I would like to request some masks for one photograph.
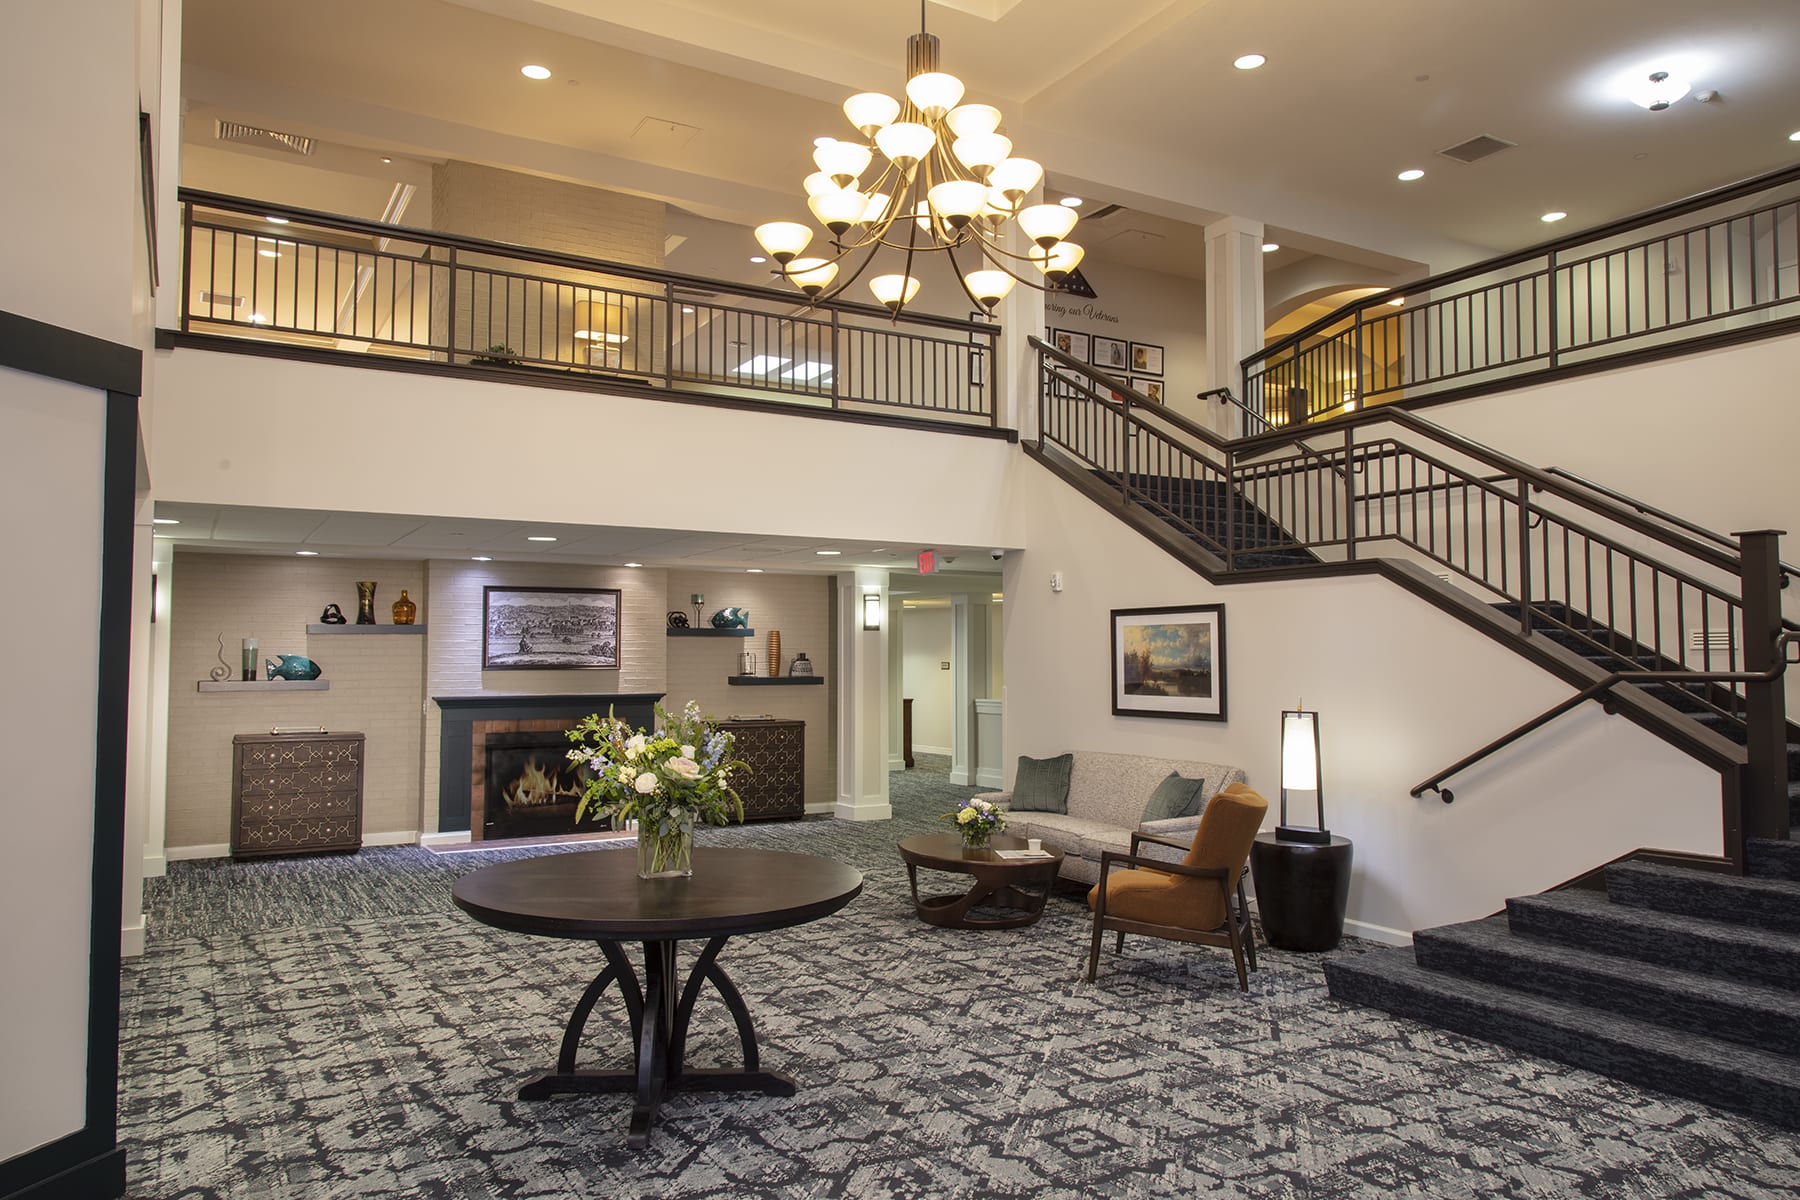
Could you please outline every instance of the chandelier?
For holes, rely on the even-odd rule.
[[[939,40],[925,31],[921,3],[921,32],[908,38],[905,101],[877,92],[858,93],[844,101],[843,112],[863,140],[818,139],[813,157],[818,169],[803,181],[809,210],[829,234],[831,254],[803,257],[814,230],[796,221],[773,221],[756,227],[755,237],[784,277],[812,300],[835,298],[857,280],[884,247],[907,255],[900,272],[874,275],[867,283],[874,297],[897,316],[921,287],[912,269],[915,255],[944,252],[972,303],[988,314],[1019,282],[1044,291],[1057,285],[1081,262],[1084,248],[1066,239],[1078,219],[1072,207],[1023,203],[1044,176],[1039,162],[1012,155],[1012,141],[1000,132],[1001,111],[987,104],[962,104],[964,83],[939,69]],[[1006,248],[1009,222],[1015,222],[1031,245],[1023,255]],[[863,256],[839,283],[846,258]],[[871,183],[862,182],[879,156],[882,162]]]

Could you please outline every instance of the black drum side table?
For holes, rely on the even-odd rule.
[[[1258,911],[1266,941],[1274,948],[1299,951],[1324,951],[1336,948],[1342,936],[1352,867],[1353,848],[1351,840],[1333,835],[1329,844],[1312,844],[1280,840],[1272,833],[1259,833],[1249,855]]]

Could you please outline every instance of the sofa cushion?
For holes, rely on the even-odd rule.
[[[1189,815],[1197,815],[1200,809],[1201,790],[1204,786],[1204,780],[1185,778],[1172,771],[1153,790],[1141,813],[1139,825]]]
[[[1201,805],[1228,782],[1244,780],[1243,769],[1222,764],[1083,750],[1075,752],[1069,791],[1069,810],[1077,815],[1100,819],[1129,830],[1139,823],[1145,799],[1170,772],[1203,782],[1199,798]]]
[[[1112,827],[1105,823],[1062,814],[1027,811],[1023,813],[1009,812],[1007,834],[1024,838],[1037,837],[1067,855],[1081,856],[1081,848],[1085,840],[1112,831]]]
[[[1066,813],[1073,754],[1065,754],[1054,758],[1037,760],[1020,755],[1011,795],[1010,811]]]

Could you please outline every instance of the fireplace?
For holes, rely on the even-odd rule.
[[[472,797],[472,813],[480,812],[479,839],[538,837],[576,832],[576,813],[589,772],[566,759],[570,744],[563,727],[545,731],[487,732],[476,748],[483,761],[472,765],[472,787],[480,793]]]

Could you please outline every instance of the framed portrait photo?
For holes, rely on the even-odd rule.
[[[1060,351],[1084,363],[1089,362],[1090,338],[1088,334],[1070,330],[1051,330],[1051,343]]]
[[[1130,368],[1133,373],[1161,376],[1164,372],[1164,348],[1157,345],[1132,342],[1130,348],[1131,364]]]
[[[619,669],[621,591],[607,589],[486,586],[483,590],[483,670],[536,669]]]
[[[1131,386],[1136,390],[1142,393],[1150,400],[1157,403],[1164,403],[1164,383],[1162,379],[1147,377],[1132,377]]]
[[[1112,711],[1114,715],[1226,721],[1224,610],[1223,604],[1111,611]]]
[[[1129,351],[1129,344],[1124,340],[1098,336],[1093,336],[1092,341],[1092,364],[1106,370],[1120,372],[1128,371]]]

